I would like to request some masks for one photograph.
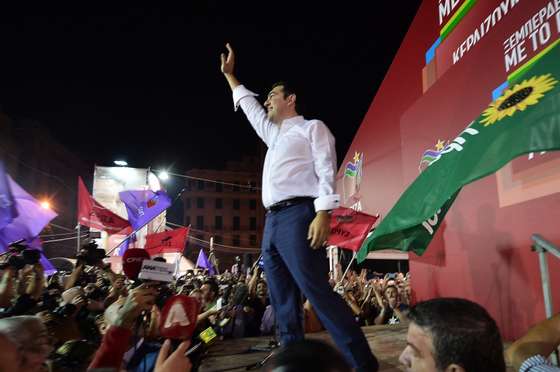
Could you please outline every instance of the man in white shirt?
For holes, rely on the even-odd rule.
[[[309,299],[321,321],[351,365],[358,371],[378,371],[378,362],[372,353],[364,336],[343,299],[333,291],[328,282],[328,261],[323,248],[328,238],[330,218],[328,212],[339,205],[339,196],[334,193],[336,166],[335,140],[327,127],[319,120],[306,120],[296,112],[296,93],[285,83],[278,83],[273,86],[264,104],[266,111],[255,98],[256,94],[241,85],[234,75],[234,52],[227,43],[228,55],[221,54],[221,69],[232,90],[235,110],[240,106],[258,135],[268,147],[263,170],[262,191],[263,203],[267,213],[262,245],[265,272],[268,280],[271,302],[276,314],[281,345],[286,345],[304,339],[302,300],[302,293]]]

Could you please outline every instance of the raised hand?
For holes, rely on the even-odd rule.
[[[169,340],[166,340],[162,346],[158,355],[154,369],[154,372],[172,372],[176,371],[187,372],[191,371],[192,365],[189,359],[184,355],[190,345],[190,341],[183,341],[173,353],[169,355],[171,344]]]
[[[221,53],[221,72],[224,74],[233,74],[234,69],[235,57],[235,56],[234,52],[229,43],[226,43],[226,48],[228,49],[228,53],[226,57],[225,53]]]

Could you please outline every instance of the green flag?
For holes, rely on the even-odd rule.
[[[358,253],[358,262],[363,262],[369,251],[388,248],[414,252],[419,255],[423,254],[462,187],[467,184],[495,172],[508,162],[520,155],[531,152],[560,150],[560,65],[560,48],[557,42],[538,56],[509,82],[509,88],[486,109],[479,118],[474,121],[451,142],[441,152],[407,189],[370,237],[366,239]]]

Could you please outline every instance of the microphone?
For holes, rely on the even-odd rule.
[[[184,295],[174,295],[167,300],[161,312],[160,333],[162,337],[174,339],[190,339],[192,336],[196,327],[197,316],[199,311],[200,304],[195,298]]]
[[[123,265],[122,263],[124,273],[129,280],[136,281],[138,280],[138,276],[141,270],[143,260],[150,260],[150,255],[144,249],[134,248],[129,248],[124,254],[122,259]]]

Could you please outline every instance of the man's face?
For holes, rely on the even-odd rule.
[[[35,325],[32,326],[32,332],[35,336],[34,340],[30,340],[23,345],[23,362],[22,369],[26,371],[40,371],[47,358],[53,349],[51,339],[45,326],[38,320]]]
[[[206,303],[211,303],[214,299],[215,295],[210,286],[211,285],[205,284],[203,285],[202,285],[200,289],[201,289],[202,295],[203,298]]]
[[[385,297],[388,302],[392,305],[396,305],[397,301],[398,295],[397,289],[394,287],[388,287],[385,292]]]
[[[407,346],[400,355],[399,360],[405,367],[406,371],[415,372],[437,372],[434,356],[432,337],[430,333],[425,331],[415,323],[411,322],[408,329],[407,340]]]
[[[267,295],[267,284],[264,282],[259,282],[257,285],[256,289],[256,293],[258,297],[266,297]]]
[[[284,97],[284,91],[283,86],[277,86],[269,92],[268,97],[264,104],[267,111],[268,118],[273,122],[279,124],[282,119],[284,115],[288,110],[289,105],[292,99],[292,96]]]

